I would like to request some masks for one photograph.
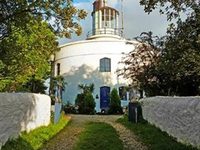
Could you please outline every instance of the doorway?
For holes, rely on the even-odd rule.
[[[109,107],[110,97],[110,87],[106,86],[102,86],[104,87],[100,87],[100,106],[101,110],[107,111]]]

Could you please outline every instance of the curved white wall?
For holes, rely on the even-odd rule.
[[[167,132],[170,135],[176,138],[181,142],[187,144],[192,144],[192,145],[200,148],[200,97],[164,97],[158,96],[156,97],[146,98],[142,100],[142,109],[144,119],[158,127],[162,130]]]
[[[55,67],[55,73],[56,71],[56,64],[60,62],[61,72],[60,72],[65,78],[67,83],[65,91],[63,95],[64,102],[70,101],[68,102],[74,103],[76,96],[79,92],[78,88],[78,84],[85,83],[89,84],[90,83],[95,83],[94,97],[96,94],[100,95],[100,87],[103,86],[118,87],[121,85],[125,85],[129,84],[123,79],[117,77],[116,71],[120,66],[119,62],[120,62],[122,57],[125,56],[124,53],[126,54],[131,51],[135,48],[134,44],[126,44],[127,41],[124,39],[110,38],[102,37],[94,39],[82,41],[71,43],[61,46],[61,50],[56,54]],[[106,57],[111,58],[111,72],[99,72],[99,63],[100,59]],[[99,112],[99,99],[96,99],[96,108]]]
[[[0,149],[3,144],[10,138],[17,137],[21,131],[27,131],[27,132],[40,126],[45,126],[49,124],[50,122],[50,108],[51,104],[50,97],[46,95],[27,93],[0,93]]]

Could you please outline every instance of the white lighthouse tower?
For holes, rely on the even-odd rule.
[[[94,36],[89,37],[91,38],[95,38],[96,36],[94,35],[119,35],[119,13],[116,9],[107,6],[107,1],[105,0],[96,0],[93,4],[92,21],[92,33]]]
[[[63,93],[62,98],[65,103],[69,102],[74,105],[77,94],[80,93],[78,86],[80,84],[89,84],[94,83],[95,89],[93,95],[95,99],[96,103],[96,111],[99,112],[107,108],[109,103],[109,95],[112,88],[117,88],[119,92],[121,99],[122,105],[124,106],[128,104],[129,98],[128,92],[124,92],[125,88],[129,83],[124,79],[117,76],[116,70],[120,67],[119,63],[124,55],[135,49],[136,41],[129,41],[125,39],[120,35],[121,31],[119,29],[119,12],[115,9],[108,6],[106,0],[97,0],[93,2],[92,23],[92,30],[89,34],[86,40],[73,42],[65,44],[60,46],[60,51],[56,53],[55,58],[55,76],[62,75],[67,83],[65,90]]]

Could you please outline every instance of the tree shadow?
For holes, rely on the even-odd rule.
[[[80,93],[80,89],[78,89],[78,85],[81,84],[89,84],[94,83],[95,88],[93,94],[94,98],[97,94],[99,97],[99,87],[104,85],[108,86],[112,86],[112,79],[111,74],[110,72],[106,73],[99,72],[98,68],[94,70],[93,68],[84,64],[85,65],[83,65],[79,67],[72,67],[71,70],[64,74],[63,75],[64,78],[67,83],[65,90],[63,93],[63,97],[64,103],[71,102],[69,103],[74,104],[77,94]],[[98,101],[98,99],[95,100]]]
[[[14,144],[13,150],[14,149],[16,149],[15,144],[19,141],[28,146],[29,147],[31,147],[27,141],[25,141],[20,137],[19,136],[22,131],[28,132],[36,127],[37,116],[36,111],[36,102],[38,98],[38,97],[31,93],[2,93],[0,96],[1,103],[0,108],[1,117],[0,120],[0,144],[2,144],[6,143],[6,145],[1,149],[6,149],[6,147],[9,147],[9,149],[13,149],[8,145],[10,144],[11,146]],[[7,143],[5,142],[8,141]]]

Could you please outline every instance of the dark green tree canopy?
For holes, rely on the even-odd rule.
[[[118,94],[118,92],[116,88],[113,88],[110,95],[110,103],[108,113],[111,114],[121,114],[122,112],[121,103],[120,98]]]
[[[4,38],[4,37],[9,35],[9,34],[12,30],[12,26],[26,28],[26,24],[34,15],[35,19],[41,18],[49,22],[51,27],[57,35],[61,36],[70,37],[71,33],[74,32],[79,35],[81,34],[81,28],[78,22],[80,19],[84,19],[86,17],[87,13],[83,10],[76,9],[73,5],[73,2],[70,0],[1,0],[0,3],[0,39]]]
[[[132,81],[137,81],[137,85],[140,89],[145,90],[147,96],[162,95],[179,95],[183,96],[198,95],[200,94],[200,50],[200,5],[194,9],[194,13],[190,16],[184,21],[180,20],[177,21],[177,26],[170,29],[165,37],[157,40],[153,38],[152,34],[146,34],[145,38],[142,37],[144,43],[148,44],[150,46],[142,46],[139,50],[136,46],[136,50],[130,53],[124,60],[125,65],[125,69],[127,68],[128,75],[126,76],[130,79],[136,79]],[[157,51],[159,53],[159,57],[154,61],[154,57],[148,57],[149,50]],[[148,66],[142,65],[146,57],[151,59],[154,63],[150,63]],[[140,55],[143,53],[139,53],[143,48],[145,52],[144,55]],[[140,58],[141,62],[137,63],[135,62]]]
[[[140,0],[140,4],[145,7],[144,8],[145,12],[151,13],[154,9],[160,9],[160,13],[162,14],[166,14],[169,20],[170,20],[174,18],[180,17],[180,12],[185,13],[190,16],[190,14],[192,14],[196,7],[200,5],[200,1],[198,0]]]
[[[82,92],[81,93],[77,95],[75,102],[75,103],[78,107],[78,109],[79,113],[84,114],[94,114],[95,112],[95,108],[96,104],[94,98],[92,94],[94,90],[94,85],[93,83],[91,84],[80,84],[79,83],[78,88],[82,90]]]
[[[55,34],[50,30],[47,23],[35,20],[31,20],[27,25],[27,29],[24,29],[13,26],[12,27],[13,32],[7,37],[2,40],[0,46],[0,58],[1,62],[0,77],[1,87],[0,85],[0,90],[12,91],[16,91],[18,86],[20,88],[24,84],[34,75],[35,79],[43,79],[47,78],[50,70],[49,62],[48,62],[51,54],[58,50]]]

